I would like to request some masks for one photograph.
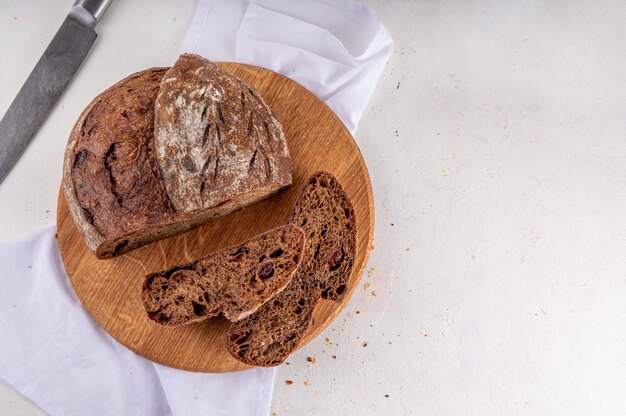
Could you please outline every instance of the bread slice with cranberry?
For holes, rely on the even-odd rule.
[[[247,364],[257,366],[274,366],[283,362],[287,356],[295,350],[312,323],[314,308],[320,299],[325,298],[338,302],[346,295],[347,285],[352,272],[356,249],[356,227],[355,212],[350,199],[334,176],[326,172],[318,172],[312,176],[298,198],[289,222],[303,229],[306,239],[304,257],[301,264],[290,283],[284,290],[262,306],[253,314],[231,325],[225,341],[227,349],[232,356]]]
[[[255,237],[242,244],[221,250],[188,264],[173,267],[167,270],[147,275],[142,288],[142,301],[149,318],[159,324],[166,326],[175,326],[199,321],[222,314],[231,321],[237,321],[252,313],[264,303],[287,286],[302,260],[305,241],[305,234],[297,225],[288,224]]]

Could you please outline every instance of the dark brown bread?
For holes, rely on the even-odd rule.
[[[142,290],[143,305],[150,319],[163,326],[175,326],[199,321],[222,314],[231,321],[237,321],[252,313],[273,296],[285,288],[302,260],[305,240],[304,232],[296,225],[288,224],[255,237],[239,245],[224,249],[188,264],[178,266],[146,276]]]
[[[154,153],[153,136],[154,104],[165,69],[151,69],[132,75],[109,89],[96,98],[83,113],[74,129],[66,158],[64,185],[69,206],[77,224],[85,236],[87,243],[92,249],[100,247],[104,240],[122,236],[145,227],[173,220],[175,213],[167,195]],[[105,257],[124,251],[121,246],[116,252],[98,253]]]
[[[291,183],[291,161],[280,122],[252,87],[198,55],[182,55],[172,68],[151,69],[131,75],[100,94],[82,113],[73,130],[67,147],[64,166],[64,191],[71,213],[88,246],[100,258],[112,257],[157,239],[179,233],[266,197]]]
[[[238,194],[291,184],[291,161],[280,123],[269,107],[251,86],[207,60],[197,55],[183,54],[172,68],[164,75],[155,105],[155,146],[167,191],[177,212],[189,211],[214,206],[232,194]]]
[[[356,243],[356,225],[355,214],[351,201],[336,178],[327,172],[318,172],[310,178],[308,183],[299,196],[289,222],[302,228],[307,238],[303,261],[291,282],[283,291],[259,308],[256,312],[232,325],[229,330],[226,340],[226,347],[233,357],[247,364],[258,366],[274,366],[280,364],[295,349],[312,323],[313,311],[320,298],[327,298],[339,302],[345,296],[355,257]]]

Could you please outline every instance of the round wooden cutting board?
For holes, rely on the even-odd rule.
[[[222,317],[176,328],[164,328],[149,320],[142,306],[140,295],[141,285],[145,274],[190,261],[224,247],[235,244],[282,224],[287,220],[298,193],[310,175],[319,170],[326,170],[337,177],[351,198],[356,212],[357,228],[357,248],[354,269],[349,282],[349,292],[341,305],[324,299],[314,311],[314,323],[300,346],[309,342],[325,328],[347,304],[363,273],[373,236],[373,199],[371,185],[366,166],[358,147],[338,117],[321,101],[300,85],[279,74],[257,67],[232,63],[220,63],[221,67],[250,82],[260,93],[277,114],[283,125],[294,166],[292,186],[270,198],[180,235],[155,242],[113,259],[99,260],[87,248],[71,217],[61,189],[58,202],[57,233],[61,253],[68,275],[79,298],[89,313],[115,339],[138,354],[157,363],[185,370],[203,372],[222,372],[243,370],[250,367],[232,358],[226,350],[223,341],[229,322]]]

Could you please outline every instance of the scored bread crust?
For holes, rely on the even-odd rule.
[[[220,202],[223,194],[240,194],[270,183],[287,184],[291,183],[291,163],[286,141],[280,123],[270,108],[250,85],[198,55],[183,54],[163,77],[155,105],[155,146],[168,195],[177,212],[181,212],[210,207]]]
[[[82,235],[87,246],[100,257],[111,257],[105,255],[103,256],[98,252],[102,245],[106,242],[107,238],[93,223],[93,219],[86,215],[84,210],[78,198],[75,185],[73,171],[73,167],[76,161],[76,147],[82,136],[82,132],[88,117],[95,106],[101,103],[111,91],[121,88],[134,80],[150,77],[153,74],[163,74],[168,68],[153,68],[135,73],[121,80],[110,87],[93,99],[90,103],[83,111],[75,123],[70,135],[65,151],[63,170],[63,183],[64,195],[69,209],[74,221]]]
[[[96,97],[81,114],[72,131],[66,148],[63,179],[65,197],[72,216],[87,245],[100,258],[113,257],[155,240],[183,232],[208,221],[270,196],[291,183],[292,165],[282,128],[278,120],[253,88],[204,59],[194,55],[182,55],[172,69],[156,68],[139,72],[120,81]],[[174,128],[176,120],[161,115],[173,109],[165,105],[157,106],[164,76],[187,96],[186,107],[190,112],[214,114],[219,103],[223,117],[204,120],[221,129],[220,138],[215,136],[215,128],[205,128],[201,156],[213,155],[213,162],[219,159],[219,167],[205,164],[213,169],[202,171],[185,184],[170,180],[177,175],[172,166],[191,166],[185,158],[171,158],[172,148],[180,155],[198,155],[198,149],[183,141],[184,131]],[[216,104],[214,97],[199,95],[189,71],[203,73],[204,68],[210,68],[209,75],[205,74],[198,81],[223,92],[225,97],[239,92],[237,103],[230,99]],[[201,206],[184,204],[178,188],[189,190],[190,182],[204,198]],[[244,130],[236,117],[252,114],[255,107],[257,116],[247,118],[248,124]],[[167,132],[173,135],[173,140],[157,141],[154,132]],[[172,96],[172,85],[165,87],[163,101]],[[236,177],[240,186],[235,189],[226,185]],[[234,169],[245,159],[246,169]],[[197,140],[203,141],[194,129]],[[212,111],[202,112],[203,106]],[[247,107],[239,106],[245,100]],[[189,177],[180,172],[180,178]],[[210,74],[216,77],[213,83]],[[226,84],[223,79],[233,81]]]
[[[269,299],[284,289],[290,281],[303,258],[305,239],[304,232],[298,227],[292,224],[287,224],[257,236],[243,243],[220,250],[187,264],[175,266],[167,270],[147,275],[142,286],[142,301],[149,318],[159,324],[171,327],[204,320],[222,314],[231,321],[236,321],[250,315]]]
[[[313,323],[313,312],[320,299],[324,298],[339,302],[346,296],[348,282],[352,272],[356,251],[356,238],[357,234],[355,212],[350,199],[334,176],[326,172],[318,172],[311,177],[299,196],[291,215],[289,222],[302,228],[307,238],[302,263],[290,283],[284,290],[262,306],[253,314],[231,325],[225,339],[226,348],[233,357],[247,364],[257,366],[274,366],[283,362],[290,353],[294,351]]]

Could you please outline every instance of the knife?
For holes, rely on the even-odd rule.
[[[13,101],[0,122],[0,184],[20,157],[49,114],[85,58],[97,37],[95,26],[106,10],[112,0],[77,0],[49,45]]]

